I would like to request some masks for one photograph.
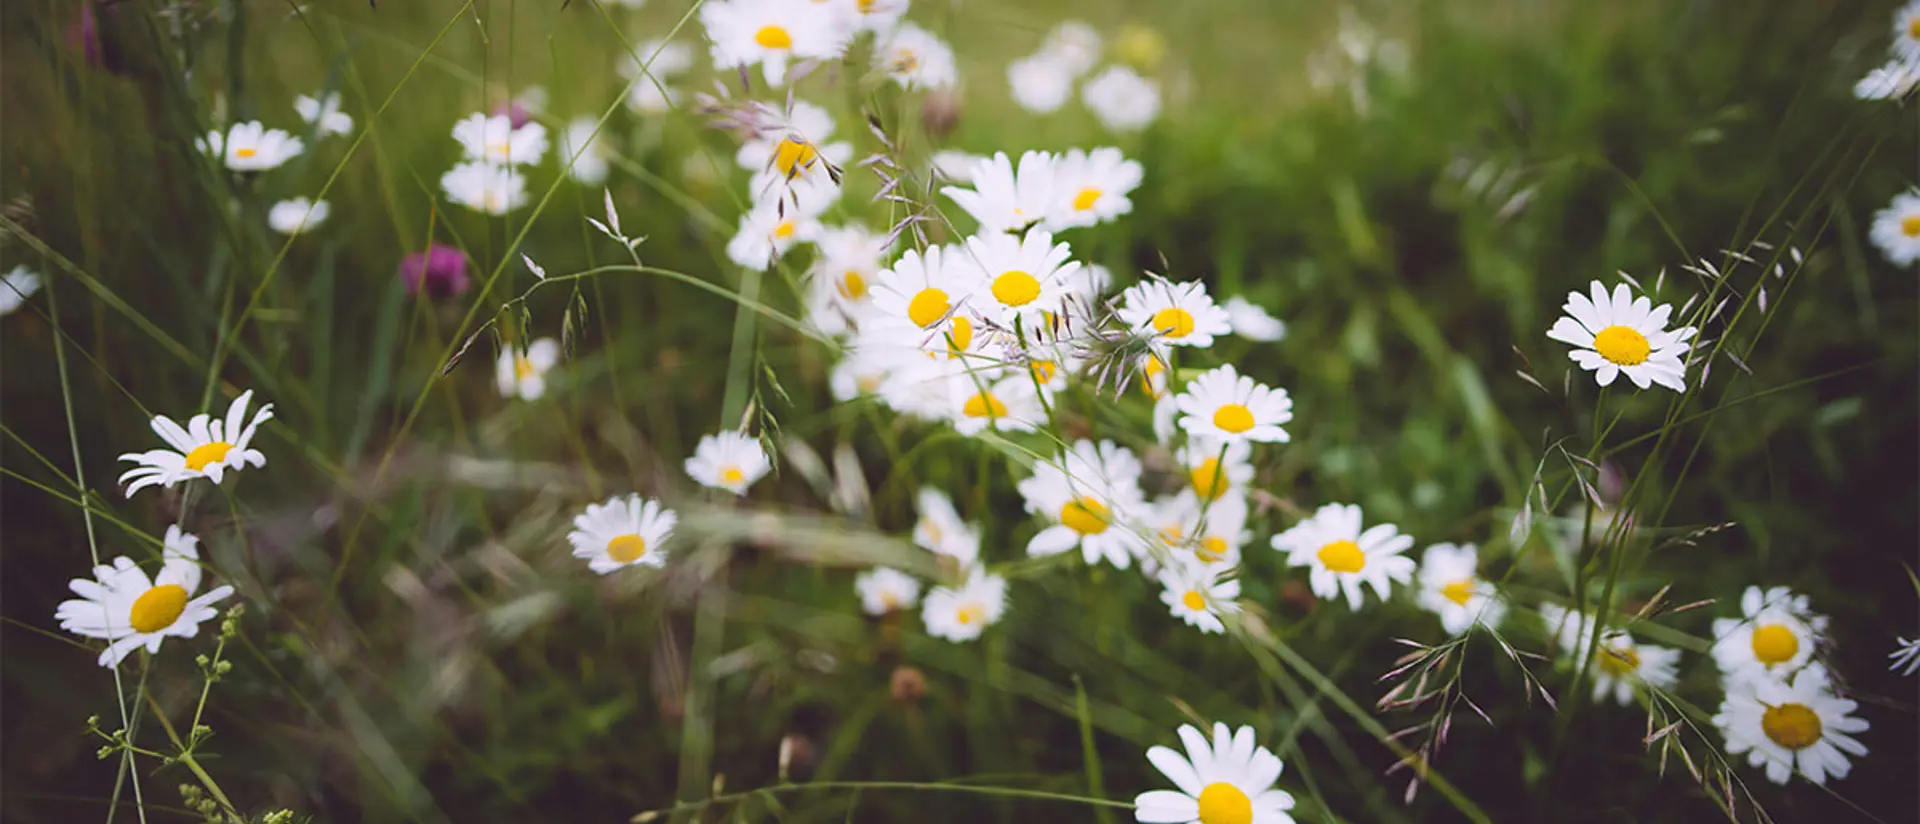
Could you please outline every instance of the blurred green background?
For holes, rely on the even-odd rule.
[[[69,41],[76,3],[22,0],[0,6],[0,203],[10,224],[0,259],[48,272],[51,291],[0,323],[0,505],[4,512],[3,818],[24,822],[104,819],[116,761],[97,761],[82,719],[113,716],[112,679],[51,620],[67,581],[89,567],[62,399],[70,396],[85,482],[107,501],[100,553],[147,558],[181,503],[173,494],[119,495],[115,455],[151,447],[146,416],[200,410],[218,351],[216,403],[248,387],[277,406],[258,443],[270,462],[193,499],[185,524],[250,610],[209,708],[208,768],[244,811],[289,807],[321,821],[618,821],[718,785],[731,793],[776,784],[785,747],[793,779],[951,781],[1090,795],[1084,720],[1107,797],[1163,787],[1142,753],[1191,717],[1254,725],[1284,759],[1301,821],[1446,821],[1465,815],[1429,786],[1407,805],[1391,752],[1303,673],[1173,622],[1139,576],[1074,567],[1015,577],[1008,617],[978,644],[954,645],[857,614],[850,564],[861,552],[896,553],[921,484],[946,488],[985,531],[988,560],[1015,561],[1031,532],[1004,455],[825,390],[833,353],[722,298],[670,280],[622,273],[536,293],[525,306],[535,335],[573,334],[573,353],[543,402],[504,402],[493,387],[491,338],[440,379],[443,354],[533,281],[518,254],[560,274],[623,259],[583,218],[602,215],[600,192],[560,178],[552,160],[529,176],[536,203],[501,220],[433,209],[439,175],[457,159],[450,124],[541,85],[550,129],[617,105],[625,46],[668,35],[689,4],[654,0],[638,12],[589,2],[121,2],[96,7],[106,65],[90,65]],[[852,64],[816,71],[795,94],[830,108],[859,158],[880,149],[860,120],[870,112],[908,155],[1118,145],[1147,169],[1130,217],[1074,236],[1076,254],[1129,278],[1162,270],[1258,301],[1290,324],[1280,345],[1222,344],[1216,354],[1294,393],[1294,443],[1262,456],[1258,485],[1287,504],[1259,516],[1243,573],[1248,603],[1346,699],[1371,709],[1401,637],[1439,641],[1436,622],[1403,601],[1356,615],[1312,600],[1264,544],[1302,509],[1349,500],[1428,543],[1475,541],[1518,603],[1565,596],[1545,534],[1514,548],[1507,529],[1550,442],[1591,432],[1595,390],[1545,335],[1568,291],[1623,270],[1676,306],[1705,287],[1680,265],[1759,241],[1807,255],[1790,287],[1745,266],[1739,283],[1776,282],[1765,321],[1702,332],[1754,343],[1748,373],[1719,360],[1694,419],[1645,480],[1659,533],[1638,543],[1622,583],[1630,606],[1671,584],[1670,602],[1723,601],[1661,618],[1660,644],[1703,638],[1749,584],[1794,586],[1833,618],[1830,663],[1873,726],[1853,775],[1822,790],[1738,771],[1774,820],[1916,820],[1914,682],[1884,671],[1894,636],[1920,632],[1910,565],[1916,544],[1916,281],[1865,245],[1872,212],[1913,182],[1915,119],[1901,104],[1852,101],[1851,82],[1882,59],[1892,7],[1860,2],[1457,0],[1352,4],[1241,0],[1194,3],[920,0],[908,16],[955,45],[964,81],[952,127]],[[1464,684],[1494,723],[1460,716],[1434,767],[1493,821],[1709,821],[1715,806],[1684,768],[1647,754],[1643,710],[1564,700],[1570,675],[1533,663],[1564,711],[1523,702],[1519,671],[1490,644],[1476,643]],[[721,252],[746,199],[731,140],[693,112],[692,93],[726,83],[734,97],[785,97],[708,68],[703,49],[676,113],[612,113],[613,196],[647,263],[741,290],[746,280]],[[1078,105],[1037,117],[1009,103],[1004,68],[1067,17],[1158,33],[1165,111],[1145,134],[1110,136]],[[704,546],[656,584],[589,575],[566,551],[567,520],[585,503],[630,490],[664,498],[738,539]],[[709,811],[704,821],[1098,820],[1074,803],[906,791],[759,796]],[[708,511],[679,466],[700,434],[735,424],[750,397],[797,443],[744,519]],[[191,141],[225,116],[294,129],[293,95],[338,88],[357,133],[319,142],[279,173],[236,184],[195,155]],[[394,271],[430,239],[466,247],[493,288],[453,302],[409,299]],[[202,639],[169,642],[147,681],[155,711],[191,712]],[[331,220],[287,245],[264,228],[265,205],[330,184]],[[150,820],[175,820],[184,770],[142,761]],[[1709,658],[1690,651],[1678,694],[1712,713],[1720,688]],[[1151,443],[1140,397],[1109,411],[1089,394],[1086,419]],[[1340,57],[1362,24],[1404,52],[1405,69]],[[882,225],[870,173],[852,168],[839,217]],[[1659,429],[1662,405],[1613,392],[1625,433]],[[767,273],[761,299],[797,314],[797,269]],[[1526,650],[1547,650],[1539,628],[1516,615],[1508,632]],[[1628,472],[1648,456],[1643,442],[1610,456]],[[1377,724],[1398,731],[1425,716],[1387,712]],[[64,333],[69,376],[63,391],[53,344]],[[1688,546],[1666,539],[1732,521]],[[1569,477],[1562,459],[1545,468],[1554,491]]]

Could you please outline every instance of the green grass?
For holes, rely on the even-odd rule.
[[[722,251],[745,201],[732,140],[691,111],[691,94],[737,78],[696,70],[681,112],[644,120],[622,108],[615,57],[676,27],[691,4],[656,0],[641,12],[557,2],[232,4],[117,4],[101,23],[120,71],[90,68],[63,41],[70,4],[26,0],[0,8],[0,261],[46,271],[50,291],[0,323],[0,506],[5,508],[3,814],[14,821],[135,820],[182,820],[179,784],[209,781],[248,816],[286,807],[319,821],[623,820],[647,810],[682,821],[1127,820],[1133,795],[1167,785],[1142,755],[1184,723],[1251,724],[1283,759],[1300,821],[1696,821],[1715,817],[1715,802],[1673,754],[1662,776],[1646,708],[1593,704],[1574,671],[1527,659],[1558,708],[1529,693],[1523,670],[1483,633],[1465,646],[1457,682],[1493,723],[1461,709],[1412,803],[1388,738],[1433,711],[1375,709],[1404,638],[1440,643],[1440,628],[1406,598],[1358,613],[1312,599],[1264,542],[1322,503],[1351,501],[1427,543],[1474,542],[1515,606],[1504,637],[1522,651],[1549,651],[1532,604],[1584,602],[1628,617],[1666,586],[1666,603],[1720,602],[1635,623],[1637,637],[1688,650],[1666,723],[1688,713],[1706,736],[1679,734],[1697,764],[1713,760],[1719,683],[1703,645],[1748,584],[1793,586],[1833,619],[1828,661],[1874,727],[1849,779],[1776,788],[1742,763],[1733,771],[1773,820],[1913,820],[1914,684],[1883,669],[1894,635],[1914,635],[1915,440],[1916,282],[1864,242],[1873,211],[1914,180],[1912,111],[1850,100],[1848,87],[1882,52],[1888,10],[1874,4],[1685,2],[1368,4],[1358,15],[1409,48],[1407,73],[1374,77],[1366,113],[1307,82],[1308,55],[1332,37],[1339,14],[1319,3],[1227,0],[1197,4],[920,2],[909,16],[955,44],[966,83],[957,127],[942,140],[922,123],[920,100],[842,66],[815,73],[797,94],[831,108],[858,158],[881,149],[860,119],[871,113],[912,160],[944,146],[978,152],[1117,144],[1147,169],[1130,217],[1072,236],[1076,255],[1129,279],[1160,270],[1265,304],[1290,325],[1277,346],[1228,339],[1183,367],[1227,361],[1294,394],[1293,443],[1257,453],[1266,494],[1242,572],[1247,618],[1223,638],[1178,625],[1138,574],[1023,558],[1033,526],[1013,485],[1052,435],[970,440],[867,403],[833,404],[825,379],[837,353],[798,329],[800,268],[745,274]],[[191,732],[214,628],[110,674],[51,620],[65,587],[98,557],[150,558],[175,520],[202,536],[207,565],[247,603],[189,761],[98,759],[84,719],[120,729],[119,694],[142,748],[171,755]],[[620,155],[608,187],[641,263],[587,225],[602,199],[545,167],[529,176],[533,204],[499,220],[434,207],[454,120],[534,83],[549,90],[549,126],[601,112]],[[1624,270],[1650,289],[1664,268],[1663,301],[1733,299],[1702,333],[1721,343],[1704,388],[1691,394],[1599,392],[1544,335],[1567,291]],[[873,563],[926,568],[904,538],[921,485],[949,490],[1012,580],[1009,615],[973,645],[927,638],[914,615],[875,622],[858,614],[852,570]],[[1146,134],[1114,138],[1077,106],[1040,118],[1009,104],[1003,70],[1065,17],[1153,26],[1166,40],[1167,111]],[[150,447],[147,415],[186,416],[250,388],[277,407],[259,442],[270,465],[193,493],[118,493],[116,455]],[[582,505],[628,490],[669,500],[687,521],[666,575],[594,577],[566,553],[567,522]],[[339,88],[357,129],[254,181],[229,178],[191,148],[221,113],[289,127],[294,94]],[[693,488],[680,467],[698,437],[748,418],[783,439],[781,469],[737,510]],[[1579,458],[1617,470],[1647,532],[1564,550],[1544,526],[1516,543],[1509,528],[1523,501],[1564,516],[1579,500]],[[572,351],[546,400],[509,404],[494,391],[492,365],[500,339],[563,333]],[[1153,460],[1146,402],[1079,391],[1062,397],[1060,435],[1119,438]],[[469,250],[477,289],[458,302],[409,299],[394,271],[430,239]],[[264,228],[268,203],[324,189],[334,216],[290,243]],[[1717,287],[1679,267],[1744,248],[1768,265],[1792,246],[1807,260],[1784,278],[1744,265]],[[898,213],[851,167],[839,216],[882,225]],[[925,678],[924,696],[894,694],[905,669]],[[556,276],[538,290],[522,254]]]

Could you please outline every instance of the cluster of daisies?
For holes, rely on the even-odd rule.
[[[305,152],[306,142],[283,129],[267,127],[258,120],[233,123],[225,130],[214,130],[196,141],[196,148],[217,161],[228,170],[250,176],[278,169]],[[352,117],[341,110],[338,93],[324,93],[317,97],[298,96],[293,106],[313,139],[350,135],[355,125]],[[269,209],[267,219],[271,229],[285,235],[297,235],[323,224],[330,212],[328,201],[294,197],[275,202]]]
[[[1893,21],[1893,36],[1889,59],[1884,65],[1873,69],[1854,86],[1854,95],[1860,99],[1905,101],[1920,85],[1920,0],[1911,0],[1896,11]],[[1870,239],[1888,261],[1897,266],[1911,266],[1920,261],[1920,191],[1911,189],[1896,195],[1888,205],[1877,212],[1869,233]]]
[[[1081,21],[1066,21],[1053,28],[1036,53],[1016,60],[1008,66],[1007,75],[1013,101],[1027,111],[1043,114],[1059,111],[1073,95],[1075,84],[1083,80],[1079,95],[1084,106],[1108,129],[1117,132],[1140,131],[1157,118],[1161,108],[1160,85],[1124,63],[1115,63],[1094,74],[1101,62],[1105,43],[1097,29]],[[1142,27],[1129,27],[1121,32],[1113,50],[1133,63],[1148,66],[1157,63],[1165,47],[1156,33]]]

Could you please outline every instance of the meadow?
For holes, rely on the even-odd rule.
[[[8,821],[1261,822],[1920,821],[1914,638],[1920,638],[1920,198],[1915,200],[1920,11],[1880,2],[1417,0],[1413,2],[810,0],[12,0],[0,6],[0,273],[0,452],[0,817]]]

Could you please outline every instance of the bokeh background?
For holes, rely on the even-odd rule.
[[[1258,484],[1277,498],[1247,552],[1246,598],[1322,680],[1170,621],[1148,582],[1107,569],[1015,577],[1008,618],[979,644],[953,645],[858,613],[850,582],[859,559],[896,551],[920,485],[947,489],[985,529],[987,558],[1015,562],[1030,533],[1005,457],[871,406],[831,402],[828,349],[687,284],[627,273],[537,292],[524,307],[538,335],[571,334],[572,354],[542,403],[508,403],[494,390],[490,336],[442,378],[443,355],[533,280],[518,255],[565,273],[621,259],[583,218],[602,216],[601,192],[563,180],[551,160],[531,178],[548,203],[495,220],[433,208],[454,121],[542,86],[549,127],[606,110],[617,158],[608,188],[647,263],[740,289],[743,275],[721,252],[745,203],[731,139],[695,111],[698,90],[779,103],[784,95],[697,62],[677,112],[641,117],[619,107],[629,46],[674,32],[690,4],[653,0],[638,11],[577,0],[97,3],[95,60],[73,43],[79,3],[13,0],[0,7],[0,262],[49,272],[50,291],[0,324],[2,818],[29,823],[104,819],[116,780],[83,719],[113,716],[113,680],[51,618],[89,558],[72,457],[107,504],[96,520],[101,554],[146,558],[181,503],[174,494],[119,495],[117,453],[150,448],[144,421],[252,387],[278,411],[258,443],[270,462],[191,502],[186,523],[249,611],[208,709],[210,769],[244,810],[291,808],[322,821],[618,821],[685,796],[756,789],[792,779],[952,781],[1125,799],[1163,784],[1142,755],[1190,717],[1253,724],[1283,755],[1301,821],[1447,821],[1467,815],[1428,786],[1407,805],[1391,753],[1334,696],[1397,731],[1421,716],[1370,712],[1401,637],[1439,640],[1432,618],[1404,603],[1355,615],[1316,603],[1264,542],[1305,508],[1351,500],[1421,540],[1481,542],[1518,602],[1564,596],[1550,528],[1517,546],[1506,535],[1550,442],[1590,433],[1596,392],[1544,335],[1567,291],[1624,270],[1676,305],[1705,287],[1681,266],[1760,242],[1805,253],[1805,271],[1775,292],[1746,368],[1714,362],[1701,417],[1646,480],[1657,507],[1622,579],[1629,601],[1722,602],[1661,617],[1653,642],[1696,645],[1749,584],[1794,586],[1833,619],[1829,662],[1873,726],[1852,776],[1821,789],[1739,772],[1774,821],[1916,821],[1915,681],[1885,671],[1894,638],[1920,632],[1916,595],[1916,277],[1882,262],[1864,237],[1873,211],[1914,182],[1917,119],[1909,106],[1852,100],[1851,82],[1882,58],[1892,6],[1874,2],[1426,0],[1402,3],[919,0],[909,16],[955,45],[963,80],[956,99],[930,102],[828,65],[796,92],[831,109],[859,158],[880,148],[862,120],[871,113],[909,155],[1119,145],[1147,171],[1130,217],[1075,237],[1075,253],[1123,276],[1165,270],[1262,303],[1290,325],[1279,345],[1223,344],[1221,355],[1293,391],[1295,441],[1262,461]],[[1465,685],[1493,722],[1459,717],[1434,767],[1493,821],[1700,821],[1720,815],[1688,770],[1648,754],[1640,707],[1524,703],[1520,673],[1491,646],[1474,646]],[[1038,117],[1011,104],[1004,69],[1068,17],[1089,20],[1164,88],[1163,116],[1141,135],[1110,135],[1079,105]],[[732,535],[647,586],[585,574],[562,539],[578,506],[628,489],[678,502]],[[723,809],[745,821],[1099,820],[1073,803],[902,790],[757,796]],[[237,185],[210,170],[191,143],[224,116],[294,128],[292,97],[337,88],[364,139],[322,141],[271,180]],[[679,466],[700,434],[737,423],[747,399],[779,423],[783,470],[753,494],[751,517],[706,511]],[[449,302],[409,297],[395,269],[431,239],[465,247],[494,286]],[[329,184],[330,222],[290,244],[266,232],[263,204]],[[188,712],[200,690],[192,663],[171,641],[147,680],[155,711]],[[151,821],[179,820],[181,769],[142,762]],[[1083,420],[1147,433],[1145,400],[1088,395]],[[1718,674],[1695,646],[1676,694],[1713,711]],[[884,221],[869,174],[850,168],[842,215]],[[1624,432],[1659,429],[1661,405],[1615,392]],[[799,312],[795,274],[771,272],[759,290],[767,304]],[[1640,468],[1644,442],[1609,455],[1611,471]],[[1545,653],[1539,627],[1518,627],[1515,642]],[[1556,694],[1571,676],[1532,664]],[[672,36],[701,43],[695,19]]]

